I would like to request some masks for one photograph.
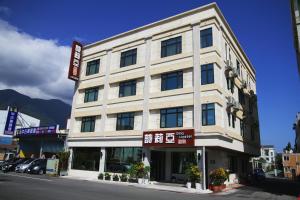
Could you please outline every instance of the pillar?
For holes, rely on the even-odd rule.
[[[197,151],[197,164],[199,169],[202,173],[202,188],[205,189],[206,189],[206,184],[207,186],[206,179],[206,175],[205,171],[206,173],[205,158],[205,146],[201,147],[198,147],[196,153]]]
[[[100,154],[99,170],[99,173],[104,173],[105,169],[106,154],[106,149],[103,147],[101,147]]]
[[[73,148],[69,148],[70,156],[69,155],[68,166],[68,171],[72,169],[71,168],[73,157]]]
[[[145,146],[142,151],[142,161],[145,167],[147,166],[151,167],[151,163],[150,165],[151,159],[151,152],[149,148],[145,148]],[[149,171],[148,177],[150,178],[150,173]]]

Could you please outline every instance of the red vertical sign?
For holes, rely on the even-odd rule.
[[[80,68],[81,61],[82,55],[82,49],[83,45],[80,43],[76,41],[73,41],[71,53],[71,56],[69,68],[68,78],[72,80],[77,81],[79,80]]]

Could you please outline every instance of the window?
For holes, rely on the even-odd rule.
[[[234,80],[229,78],[226,78],[227,82],[227,89],[231,91],[232,95],[234,92]]]
[[[289,156],[284,156],[284,161],[289,161]]]
[[[193,152],[173,152],[171,153],[172,165],[172,173],[177,174],[184,174],[185,172],[185,171],[190,164],[197,164],[196,159],[196,154]]]
[[[239,72],[241,72],[240,65],[240,63],[237,59],[236,61],[236,66],[238,74],[238,75],[242,74]]]
[[[242,103],[240,104],[245,105],[245,96],[242,90],[240,89],[238,89],[238,95],[239,103]]]
[[[201,68],[201,85],[204,85],[214,83],[214,71],[213,64],[205,64],[207,65],[202,65]]]
[[[86,73],[86,76],[95,74],[99,72],[100,59],[96,60],[90,61],[87,63]]]
[[[182,127],[183,125],[183,108],[181,107],[177,108],[173,108],[163,109],[160,110],[160,127],[163,128],[178,127]]]
[[[244,120],[240,120],[240,131],[242,138],[244,136],[245,130],[245,125],[243,121]]]
[[[81,132],[94,132],[95,128],[95,116],[91,116],[93,117],[82,117],[81,130]]]
[[[228,126],[231,127],[231,115],[228,111],[227,115],[228,119]]]
[[[132,112],[130,113],[121,113],[117,114],[117,125],[116,130],[133,130],[134,128],[134,113]]]
[[[214,103],[209,103],[211,104],[202,104],[202,124],[203,126],[210,125],[215,125],[215,107]]]
[[[88,88],[90,89],[85,89],[85,93],[84,100],[85,104],[87,102],[97,101],[98,99],[98,90],[100,89],[96,88]]]
[[[164,74],[161,75],[161,91],[176,89],[184,87],[183,86],[183,73],[182,71],[179,71],[175,72]]]
[[[113,147],[111,148],[106,148],[105,170],[106,172],[123,173],[128,173],[128,171],[131,165],[135,163],[143,161],[142,160],[142,148],[138,147]]]
[[[100,153],[100,148],[91,148],[75,147],[77,148],[73,148],[73,154],[72,165],[72,169],[82,170],[95,171],[99,171]]]
[[[123,97],[136,95],[136,80],[133,80],[129,81],[121,82],[119,85],[119,97]]]
[[[231,173],[233,173],[237,171],[237,158],[233,156],[229,156],[229,169]]]
[[[120,67],[123,67],[136,64],[137,53],[137,49],[131,49],[133,50],[129,50],[121,53],[121,56]]]
[[[201,48],[209,47],[213,45],[212,29],[213,28],[207,28],[209,29],[201,30],[200,32]]]
[[[182,52],[182,37],[180,36],[178,37],[177,37],[162,41],[161,44],[161,56],[162,58],[165,57],[174,55],[179,54]]]
[[[236,116],[235,115],[231,115],[232,117],[232,127],[235,128],[236,118]]]

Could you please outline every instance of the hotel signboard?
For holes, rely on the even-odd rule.
[[[49,135],[56,135],[58,132],[58,125],[53,125],[53,126],[35,127],[25,128],[17,129],[17,133],[16,135],[17,137],[22,136],[32,136]]]
[[[15,130],[18,114],[18,112],[16,111],[11,110],[13,109],[9,109],[6,122],[4,131],[4,135],[13,135]]]
[[[76,41],[73,41],[71,53],[71,56],[69,68],[68,78],[72,80],[77,81],[79,80],[80,68],[82,56],[82,49],[83,45],[80,43]]]
[[[180,130],[176,130],[156,131],[145,131],[143,134],[143,146],[146,147],[153,147],[151,146],[158,147],[193,147],[195,138],[194,133],[194,129],[184,129]]]

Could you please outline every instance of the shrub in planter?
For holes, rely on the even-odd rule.
[[[114,174],[113,177],[113,181],[119,181],[119,176],[116,174]]]
[[[104,176],[103,172],[102,174],[101,172],[98,176],[99,181],[100,180],[103,180]]]
[[[128,178],[127,174],[123,174],[120,176],[120,180],[123,182],[127,182]]]
[[[111,175],[110,174],[106,172],[105,175],[105,180],[111,180]]]
[[[186,187],[189,188],[191,188],[193,182],[193,185],[199,184],[200,182],[201,177],[201,173],[197,165],[190,164],[186,169],[185,172],[185,174],[187,181]]]
[[[211,181],[210,186],[209,186],[212,191],[216,192],[220,191],[226,187],[224,183],[228,177],[229,175],[224,168],[219,168],[212,171],[211,171],[209,176]]]

